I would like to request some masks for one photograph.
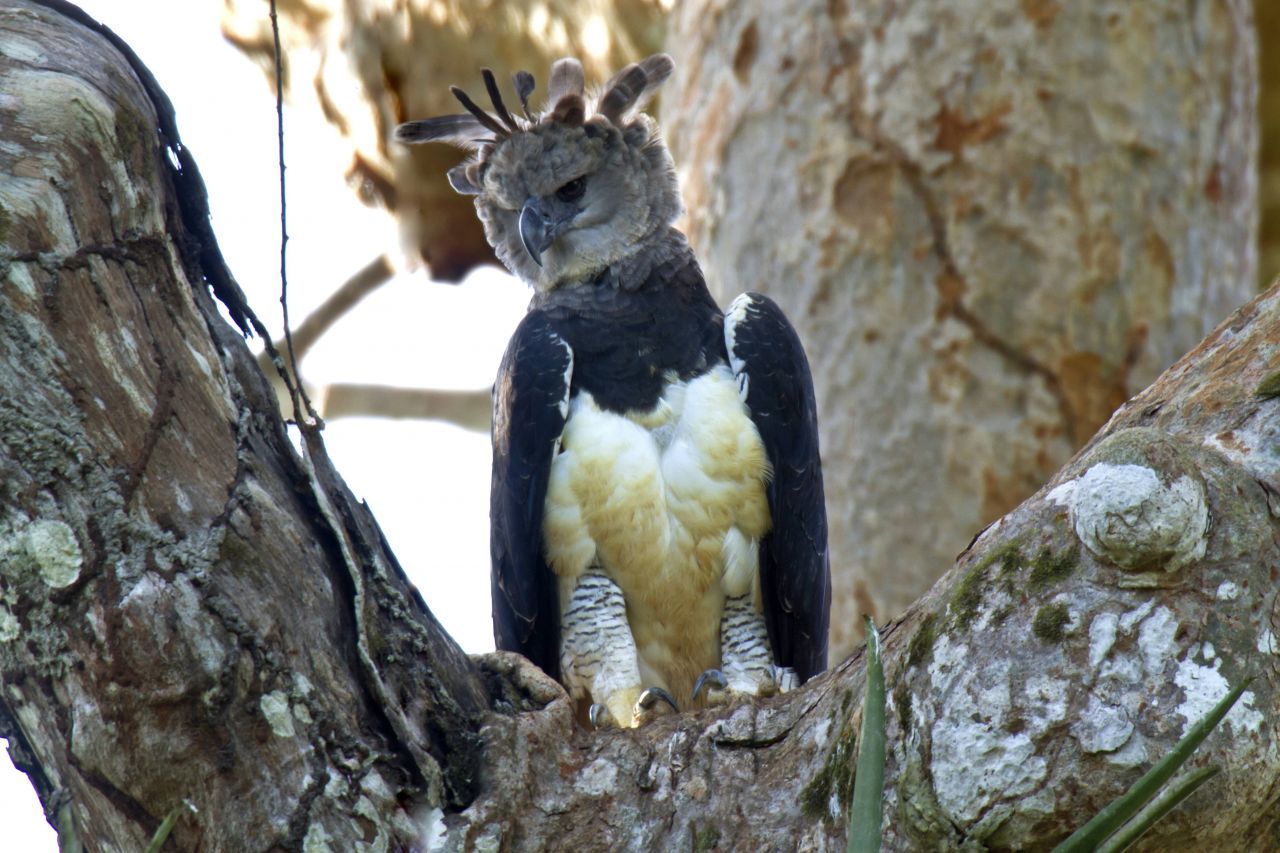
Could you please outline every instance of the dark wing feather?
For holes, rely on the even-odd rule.
[[[565,423],[573,354],[544,313],[533,311],[525,317],[509,343],[498,374],[494,400],[492,489],[491,494],[491,572],[494,631],[497,649],[521,653],[554,678],[558,678],[560,628],[558,585],[544,558],[542,518],[551,463]]]
[[[760,543],[760,577],[766,623],[777,663],[793,668],[804,681],[826,668],[829,618],[830,588],[825,505],[819,449],[815,399],[808,362],[795,331],[775,303],[761,294],[740,295],[726,315],[725,337],[731,364],[773,469],[767,491],[773,529]]]

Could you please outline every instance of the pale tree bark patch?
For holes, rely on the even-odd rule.
[[[51,588],[60,589],[70,585],[78,578],[83,561],[83,556],[73,530],[66,523],[56,520],[37,520],[28,525],[23,533],[27,553],[32,559],[41,579]]]
[[[1048,495],[1049,500],[1068,507],[1075,533],[1092,554],[1121,568],[1132,570],[1156,569],[1171,572],[1204,555],[1209,518],[1203,486],[1191,476],[1184,475],[1166,484],[1155,470],[1141,465],[1101,463],[1092,466],[1082,477],[1059,486]]]

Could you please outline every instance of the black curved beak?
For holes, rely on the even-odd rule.
[[[530,198],[524,205],[521,211],[518,224],[520,237],[524,246],[535,263],[542,266],[541,256],[555,238],[555,232],[537,198]]]

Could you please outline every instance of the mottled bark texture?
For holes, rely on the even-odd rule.
[[[170,163],[178,141],[124,58],[95,33],[31,1],[13,0],[0,10],[0,730],[65,838],[95,849],[141,849],[163,816],[184,799],[196,806],[176,826],[172,849],[608,849],[842,850],[861,702],[862,658],[853,656],[799,691],[777,699],[666,718],[638,731],[589,733],[575,728],[567,696],[515,655],[465,659],[406,585],[369,515],[350,497],[310,432],[304,462],[286,438],[266,384],[239,335],[222,320],[204,286],[223,277],[182,193],[190,176]],[[883,631],[890,698],[885,822],[890,849],[1045,848],[1120,791],[1244,674],[1257,680],[1194,762],[1220,764],[1225,772],[1158,829],[1147,846],[1256,851],[1279,844],[1275,584],[1280,548],[1280,293],[1274,289],[1237,313],[1109,423],[1049,484],[977,539],[926,597]]]
[[[581,57],[591,79],[602,79],[622,64],[656,51],[661,46],[662,14],[658,0],[551,0],[539,3],[489,3],[461,0],[416,3],[382,0],[355,3],[344,0],[303,0],[279,3],[281,32],[286,61],[285,83],[293,106],[320,111],[350,151],[347,162],[336,163],[365,202],[380,204],[395,213],[409,255],[426,262],[434,279],[453,282],[480,263],[497,263],[478,223],[471,198],[454,193],[443,175],[462,158],[460,153],[444,145],[407,147],[390,142],[395,125],[411,119],[462,112],[447,88],[456,84],[472,92],[481,90],[479,68],[492,66],[507,92],[509,75],[522,68],[537,77],[536,103],[544,96],[550,62],[566,54]],[[223,33],[275,78],[271,27],[262,0],[226,0]]]
[[[1255,291],[1256,51],[1248,1],[1181,3],[920,0],[904,3],[696,0],[674,7],[667,44],[678,67],[661,114],[684,183],[688,233],[720,297],[760,289],[780,301],[807,343],[817,386],[831,529],[834,599],[833,650],[848,653],[861,612],[894,617],[952,563],[959,543],[1028,496],[1125,401]]]

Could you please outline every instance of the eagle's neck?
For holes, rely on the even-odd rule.
[[[534,308],[543,302],[551,304],[563,301],[577,301],[583,294],[572,294],[579,290],[596,290],[602,288],[633,292],[650,287],[659,287],[668,283],[665,276],[654,274],[662,266],[697,267],[697,263],[684,235],[676,229],[668,227],[660,230],[633,244],[628,252],[602,268],[577,278],[562,282],[552,289],[539,292],[534,299]],[[702,282],[701,273],[698,269],[697,281]]]
[[[647,411],[656,404],[668,382],[687,380],[726,360],[722,314],[707,290],[701,271],[683,235],[671,228],[659,238],[644,244],[644,248],[584,281],[535,295],[530,309],[545,313],[575,354],[573,387],[590,391],[601,407],[616,412]]]

